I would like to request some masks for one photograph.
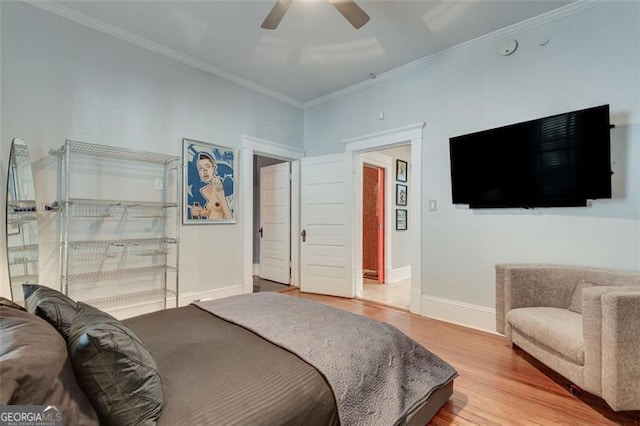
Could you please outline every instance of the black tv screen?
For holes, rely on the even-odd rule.
[[[611,198],[610,130],[609,104],[596,107],[560,114],[498,128],[450,138],[452,192],[453,204],[469,204],[471,208],[542,207],[586,206],[588,199]]]

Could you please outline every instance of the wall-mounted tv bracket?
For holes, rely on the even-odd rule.
[[[609,127],[611,129],[615,128],[616,127],[615,124],[610,124]],[[612,170],[611,169],[610,173],[613,177],[614,174],[614,171]]]

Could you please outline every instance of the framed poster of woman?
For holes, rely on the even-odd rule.
[[[199,224],[236,223],[237,207],[237,189],[236,185],[237,169],[237,150],[189,139],[183,139],[183,224]]]

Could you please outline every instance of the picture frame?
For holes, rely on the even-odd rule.
[[[402,182],[407,182],[407,178],[408,174],[407,172],[408,168],[408,164],[405,160],[396,159],[396,180]]]
[[[401,184],[396,184],[396,205],[401,206],[406,206],[407,204],[407,185]]]
[[[183,182],[183,224],[187,225],[218,224],[236,223],[238,208],[237,180],[238,172],[238,150],[205,142],[184,138],[182,150]]]
[[[407,230],[408,217],[407,216],[408,214],[406,209],[396,209],[396,230]]]

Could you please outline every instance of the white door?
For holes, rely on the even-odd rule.
[[[301,171],[301,274],[300,285],[301,291],[347,297],[355,297],[353,281],[352,225],[353,197],[353,152],[343,153],[302,159]]]
[[[290,162],[285,162],[260,168],[260,252],[259,275],[262,278],[285,284],[290,284],[291,235],[291,212]]]

